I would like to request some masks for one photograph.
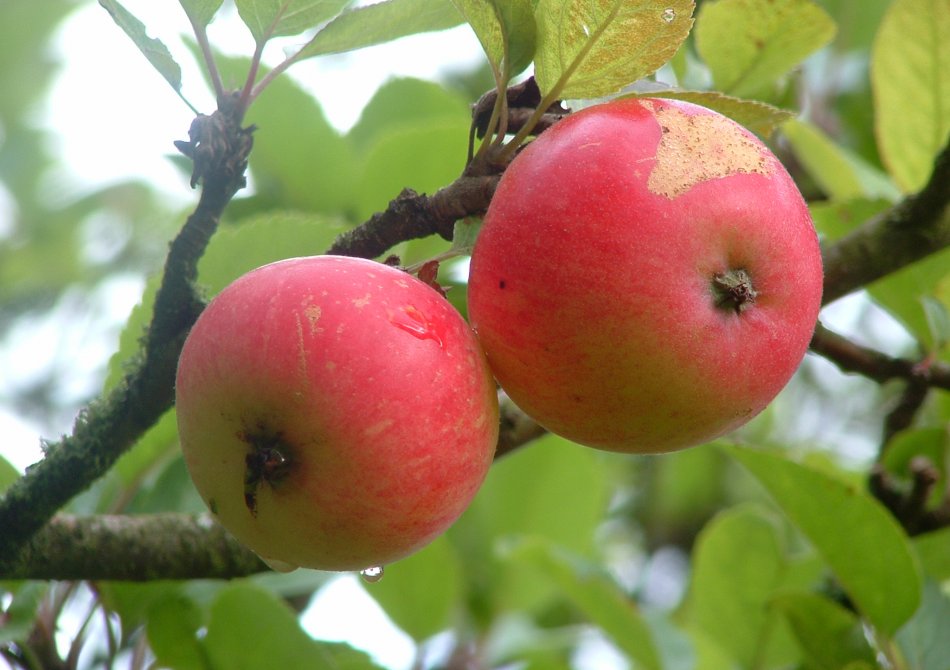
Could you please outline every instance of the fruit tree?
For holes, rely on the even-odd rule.
[[[12,431],[0,453],[0,668],[75,668],[751,669],[947,670],[950,640],[950,0],[179,0],[178,4],[107,0],[6,1],[0,9],[0,419],[43,430],[43,457],[24,464]],[[63,139],[39,111],[52,90],[77,90],[64,107],[136,124],[136,134],[152,136],[147,107],[120,78],[123,54],[106,54],[74,89],[50,64],[84,36],[80,16],[127,39],[140,85],[158,89],[188,114],[156,164],[173,171],[173,191],[147,176],[72,188],[57,155]],[[422,59],[440,64],[466,45],[478,48],[479,62],[424,77],[391,76],[372,87],[361,110],[331,124],[325,111],[404,48],[428,48]],[[313,622],[340,587],[362,604],[335,599],[331,619],[354,624],[338,636]],[[104,323],[128,285],[137,299],[113,332]],[[110,130],[93,139],[82,165],[127,139]],[[349,78],[332,87],[311,75],[341,70]],[[86,93],[105,80],[108,100]]]

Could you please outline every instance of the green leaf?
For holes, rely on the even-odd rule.
[[[147,626],[153,607],[164,601],[184,598],[182,591],[191,585],[201,583],[210,588],[217,588],[214,582],[178,582],[163,580],[145,582],[130,582],[108,581],[97,584],[97,594],[103,605],[109,612],[119,616],[125,630],[133,630]]]
[[[877,199],[872,200],[862,199],[857,199],[844,202],[836,202],[825,201],[809,203],[810,211],[817,230],[822,238],[827,241],[839,239],[872,217],[888,209],[892,205],[889,201]]]
[[[255,146],[250,158],[250,171],[258,193],[263,200],[279,204],[281,208],[338,213],[346,212],[352,205],[356,166],[350,145],[328,121],[322,109],[313,96],[288,77],[275,78],[249,109],[247,121],[256,125]],[[215,59],[221,69],[224,80],[243,81],[249,66],[249,60],[241,58],[229,58],[215,53]]]
[[[259,45],[273,37],[300,34],[337,15],[348,4],[349,0],[235,0],[239,15]]]
[[[180,67],[174,59],[165,44],[158,39],[149,37],[143,23],[122,6],[117,0],[99,0],[99,4],[108,11],[116,23],[131,39],[151,64],[181,97],[182,80]]]
[[[537,29],[534,14],[534,8],[535,0],[495,0],[505,38],[505,63],[507,74],[509,78],[518,74],[530,65],[534,57],[537,38]]]
[[[717,515],[699,534],[694,548],[691,583],[685,613],[689,626],[702,631],[715,641],[744,667],[753,667],[757,658],[768,650],[772,661],[791,661],[781,647],[781,641],[766,634],[779,622],[777,614],[766,607],[783,581],[785,566],[784,550],[774,523],[758,506],[749,505],[730,509]]]
[[[363,109],[358,120],[348,132],[345,138],[359,151],[365,151],[388,132],[405,127],[417,126],[422,122],[440,123],[453,120],[471,120],[471,109],[467,100],[460,95],[434,82],[413,78],[394,78],[381,85]]]
[[[290,212],[270,212],[251,217],[236,226],[222,229],[214,236],[198,265],[199,283],[213,295],[243,274],[262,265],[287,258],[321,254],[345,228],[341,223],[318,215]]]
[[[882,465],[891,473],[910,483],[914,475],[912,466],[915,459],[923,458],[939,472],[940,479],[934,483],[928,504],[935,506],[940,504],[945,493],[945,483],[947,479],[947,462],[950,455],[950,434],[945,427],[925,427],[902,431],[889,442],[883,456]]]
[[[6,588],[0,589],[0,594],[4,591],[12,591],[12,601],[4,608],[0,608],[0,617],[3,621],[0,631],[0,643],[21,641],[26,641],[37,622],[37,611],[41,602],[51,587],[48,582],[34,581],[27,582],[15,582],[11,589]]]
[[[320,55],[345,52],[391,41],[395,39],[419,33],[443,30],[459,25],[463,20],[449,0],[385,0],[374,4],[350,9],[340,14],[314,36],[294,58],[301,59]]]
[[[535,78],[543,94],[564,98],[594,98],[614,93],[637,80],[653,73],[673,56],[690,31],[694,4],[691,0],[617,0],[593,3],[582,0],[539,0],[536,10],[537,30],[537,46],[535,58]]]
[[[741,97],[758,97],[771,88],[778,79],[832,39],[836,30],[834,22],[823,9],[811,0],[706,0],[698,12],[695,36],[697,51],[710,68],[716,89]]]
[[[453,231],[452,249],[457,252],[464,255],[470,255],[481,228],[483,220],[472,217],[459,220],[455,223]]]
[[[936,295],[926,295],[921,298],[922,307],[934,347],[937,351],[945,349],[950,341],[950,306]]]
[[[868,52],[875,33],[885,11],[892,0],[822,0],[821,4],[833,18],[838,26],[838,33],[835,38],[834,47],[839,53],[846,54],[850,52],[861,51]]]
[[[134,490],[135,495],[126,506],[125,512],[131,514],[142,514],[172,511],[189,514],[199,514],[207,511],[206,504],[197,491],[177,446],[177,439],[171,452],[162,460],[157,463],[158,467]]]
[[[210,617],[204,642],[210,662],[208,666],[220,670],[253,670],[261,668],[279,668],[283,670],[322,668],[346,670],[368,670],[376,667],[365,654],[343,644],[316,641],[310,638],[300,626],[294,613],[287,604],[272,593],[250,582],[240,582],[223,588],[211,607]]]
[[[659,654],[650,627],[638,611],[634,603],[604,571],[602,567],[565,552],[549,541],[541,538],[522,538],[514,541],[506,547],[505,553],[509,558],[524,564],[531,570],[548,580],[593,623],[601,629],[621,650],[641,667],[647,670],[658,670],[661,666]]]
[[[133,308],[119,337],[119,346],[110,358],[106,377],[103,387],[103,393],[108,393],[121,383],[125,375],[134,363],[136,357],[140,355],[142,339],[152,318],[155,296],[161,283],[161,276],[154,275],[148,278],[142,297],[138,305]]]
[[[457,604],[462,600],[462,578],[460,562],[454,548],[444,537],[440,537],[420,551],[407,558],[385,567],[384,578],[374,583],[362,583],[363,587],[380,605],[397,626],[419,642],[452,627]]]
[[[773,454],[745,448],[722,447],[749,470],[770,493],[783,511],[811,542],[834,572],[836,577],[862,614],[882,633],[891,634],[910,618],[920,602],[922,578],[907,536],[887,510],[867,493],[830,476]]]
[[[178,0],[192,23],[203,27],[209,24],[222,4],[224,0]]]
[[[892,203],[900,197],[900,193],[889,178],[852,151],[835,143],[817,127],[805,121],[791,120],[783,125],[782,131],[796,156],[819,186],[834,201],[845,201],[861,197],[889,199]]]
[[[711,637],[702,630],[690,629],[687,633],[695,654],[695,664],[686,667],[692,667],[696,670],[737,670],[739,667],[735,660],[728,653],[722,645],[722,641]],[[671,668],[680,666],[667,666]]]
[[[20,473],[18,469],[11,464],[7,459],[0,455],[0,494],[4,491],[15,481],[20,478]]]
[[[385,209],[390,201],[406,187],[429,195],[458,177],[464,167],[470,121],[463,117],[438,121],[421,121],[401,126],[381,135],[371,148],[367,150],[361,174],[356,185],[356,216],[364,220],[374,213]]]
[[[178,670],[202,670],[207,667],[208,662],[203,645],[199,642],[197,634],[203,623],[203,616],[199,607],[190,599],[180,593],[174,593],[152,605],[149,610],[146,628],[149,645],[160,665]]]
[[[554,435],[548,435],[495,462],[474,501],[447,534],[463,561],[476,614],[488,616],[487,624],[496,613],[508,609],[523,611],[539,605],[552,596],[552,585],[540,576],[500,557],[494,548],[507,537],[537,536],[545,539],[572,553],[587,557],[594,557],[594,537],[606,510],[609,492],[610,462],[620,462],[593,450],[582,448]]]
[[[727,469],[732,467],[728,459],[717,449],[704,447],[700,449],[687,449],[667,454],[661,459],[649,460],[649,476],[645,477],[639,491],[642,498],[641,508],[647,523],[646,533],[657,532],[663,533],[668,528],[700,528],[710,516],[723,506],[728,496],[728,486],[725,482]]]
[[[947,141],[950,133],[950,15],[950,0],[894,0],[884,17],[871,52],[871,80],[874,97],[875,128],[882,160],[900,187],[907,192],[915,192],[925,184],[931,172],[934,158]]]
[[[125,452],[116,463],[107,476],[118,476],[125,487],[138,483],[144,474],[171,451],[177,449],[177,428],[175,412],[171,409],[163,414],[161,418],[147,430],[131,449]]]
[[[635,97],[666,98],[682,100],[706,107],[727,116],[755,133],[767,137],[778,127],[794,117],[795,113],[763,102],[738,98],[713,91],[660,90],[647,93],[639,94]]]
[[[902,323],[921,344],[927,352],[937,352],[942,344],[943,333],[934,329],[933,316],[925,305],[930,300],[939,300],[937,293],[942,283],[950,279],[950,249],[945,249],[897,271],[870,285],[868,291],[874,300]]]
[[[817,670],[838,670],[855,661],[873,663],[876,656],[865,638],[865,632],[860,619],[847,609],[827,598],[814,593],[796,592],[779,595],[772,603],[785,615],[796,638],[811,663],[808,667]]]
[[[897,633],[896,640],[908,667],[914,670],[945,670],[950,656],[950,597],[944,592],[939,583],[928,580],[924,588],[922,605],[911,620]]]
[[[453,0],[453,4],[464,19],[471,27],[482,47],[494,72],[500,75],[502,71],[506,45],[504,30],[500,16],[497,3],[493,0],[487,2],[476,0]]]
[[[950,580],[950,527],[916,536],[913,540],[914,549],[919,559],[924,574],[937,581],[944,582]]]
[[[803,121],[791,120],[783,126],[783,133],[790,143],[796,156],[821,189],[833,200],[845,201],[868,195],[865,191],[855,168],[843,148],[835,144],[819,129],[813,125]]]
[[[505,75],[509,78],[523,70],[531,61],[534,55],[536,36],[536,30],[532,0],[509,0],[500,2],[496,0],[452,0],[459,12],[470,25],[480,42],[497,77],[501,80]]]

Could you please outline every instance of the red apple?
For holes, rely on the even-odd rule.
[[[178,366],[176,400],[180,439],[188,469],[201,496],[221,523],[242,542],[273,564],[331,570],[359,570],[382,565],[409,555],[439,535],[463,512],[481,484],[492,461],[499,427],[496,388],[474,335],[459,313],[435,290],[398,269],[362,259],[322,256],[286,260],[255,269],[225,288],[204,310],[185,342]]]
[[[761,411],[786,384],[804,356],[817,319],[822,294],[822,266],[817,238],[805,201],[781,163],[754,135],[721,114],[687,102],[657,99],[622,99],[583,110],[558,123],[525,148],[503,174],[472,253],[469,286],[469,316],[500,384],[515,403],[547,429],[584,445],[622,452],[663,452],[706,442],[739,427]]]

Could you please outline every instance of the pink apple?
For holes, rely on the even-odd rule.
[[[491,465],[497,438],[498,411],[495,385],[475,337],[459,313],[432,288],[400,270],[368,260],[323,256],[286,260],[261,267],[235,280],[210,303],[194,326],[181,353],[177,378],[177,416],[181,443],[188,469],[200,494],[220,522],[241,541],[273,564],[332,570],[358,570],[393,562],[415,551],[443,532],[467,507]]]
[[[805,201],[781,163],[753,134],[717,112],[686,102],[657,99],[622,99],[577,112],[543,133],[517,156],[501,178],[473,251],[469,287],[469,316],[500,384],[515,403],[547,429],[584,445],[622,452],[664,452],[708,441],[741,426],[764,409],[786,384],[802,360],[816,322],[822,294],[822,266],[816,234]]]

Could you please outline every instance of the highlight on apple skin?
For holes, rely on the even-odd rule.
[[[468,290],[469,316],[499,383],[515,403],[547,429],[582,444],[611,451],[644,453],[665,452],[705,442],[736,429],[761,412],[787,383],[804,357],[821,305],[822,269],[818,239],[805,201],[784,166],[756,136],[730,119],[704,107],[678,100],[625,98],[582,110],[545,131],[516,157],[501,178],[473,250]]]
[[[419,549],[447,529],[464,510],[482,483],[493,458],[498,430],[497,390],[477,341],[463,318],[437,291],[403,271],[368,260],[321,256],[284,260],[253,270],[226,287],[203,311],[185,342],[177,373],[176,404],[181,445],[192,480],[214,515],[233,535],[277,568],[306,567],[327,570],[361,570],[398,560]]]

